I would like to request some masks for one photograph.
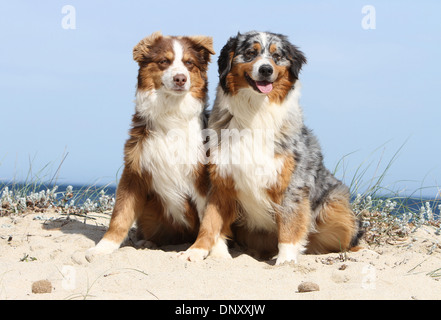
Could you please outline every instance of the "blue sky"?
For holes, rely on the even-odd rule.
[[[2,1],[0,5],[0,180],[24,180],[31,168],[34,175],[47,166],[40,174],[51,178],[66,153],[58,178],[58,183],[106,183],[116,181],[123,163],[123,149],[133,112],[137,65],[132,59],[132,50],[139,40],[158,29],[169,35],[188,35],[203,34],[213,36],[216,54],[209,70],[210,99],[213,103],[217,78],[217,59],[219,51],[231,35],[252,30],[271,31],[284,34],[306,54],[308,61],[301,74],[303,87],[301,103],[304,110],[306,124],[313,129],[321,142],[326,164],[332,171],[343,157],[337,176],[349,182],[359,166],[368,167],[365,180],[381,172],[398,149],[405,143],[384,180],[383,185],[408,194],[424,186],[423,194],[435,196],[441,186],[441,36],[441,1],[276,1],[135,1]],[[376,14],[376,29],[362,29],[362,7],[372,4]],[[66,5],[74,6],[76,29],[64,29],[62,8]]]

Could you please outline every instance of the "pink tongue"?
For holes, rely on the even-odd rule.
[[[273,87],[272,83],[265,81],[256,81],[256,85],[257,87],[262,93],[267,94],[271,92],[273,88]]]

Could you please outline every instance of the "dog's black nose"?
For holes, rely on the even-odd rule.
[[[259,74],[265,77],[268,77],[272,75],[273,73],[273,67],[271,65],[267,64],[260,66],[259,70]]]
[[[174,83],[178,86],[183,87],[185,84],[187,80],[187,77],[183,74],[178,74],[173,77]]]

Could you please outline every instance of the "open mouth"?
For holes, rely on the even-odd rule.
[[[265,94],[267,94],[271,92],[273,88],[273,84],[272,82],[264,81],[256,81],[251,78],[247,73],[245,73],[245,77],[250,85],[255,90],[258,92]]]

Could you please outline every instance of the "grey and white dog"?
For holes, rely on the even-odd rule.
[[[298,79],[301,68],[306,61],[304,54],[283,35],[266,32],[253,31],[230,38],[222,50],[218,61],[220,82],[208,127],[212,132],[210,143],[210,162],[208,166],[211,185],[206,209],[203,215],[197,241],[187,250],[179,255],[191,261],[203,260],[208,254],[230,258],[226,240],[233,239],[241,245],[262,257],[277,255],[276,265],[289,261],[296,262],[301,252],[322,253],[347,250],[357,245],[362,233],[359,222],[351,209],[349,189],[325,168],[320,146],[316,138],[304,124],[302,112],[299,102],[301,85]]]

